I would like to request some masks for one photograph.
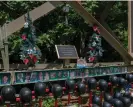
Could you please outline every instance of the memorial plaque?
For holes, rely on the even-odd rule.
[[[76,46],[70,45],[55,45],[56,50],[58,58],[61,59],[78,59],[78,56],[77,51],[75,47]]]

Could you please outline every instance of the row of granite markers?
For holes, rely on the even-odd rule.
[[[18,71],[14,72],[14,76],[13,74],[14,79],[12,80],[11,76],[11,72],[7,72],[3,73],[5,72],[0,73],[0,85],[4,85],[8,84],[6,85],[13,84],[19,84],[34,83],[40,81],[45,82],[49,81],[64,80],[69,78],[72,79],[80,78],[84,78],[92,76],[100,76],[104,75],[117,74],[126,73],[128,72],[128,68],[126,67],[122,67],[112,66],[110,67],[99,67],[93,68],[77,69],[72,69],[56,70],[52,70],[36,71],[31,71],[33,72],[25,71]]]

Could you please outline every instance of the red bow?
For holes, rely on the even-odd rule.
[[[93,62],[95,59],[95,57],[91,57],[87,60],[89,60],[89,62]]]
[[[36,63],[37,61],[37,57],[31,54],[29,55],[33,62]],[[29,59],[24,59],[23,61],[26,66],[29,62]]]
[[[24,59],[23,61],[25,65],[27,65],[29,61],[28,59]]]
[[[37,57],[32,54],[29,55],[30,57],[33,61],[35,64],[37,61]]]
[[[34,63],[38,62],[37,61],[37,57],[35,55],[33,58]]]
[[[93,30],[99,34],[100,34],[100,30],[99,30],[98,26],[94,25],[93,28]]]
[[[95,49],[91,47],[88,49],[93,50]]]

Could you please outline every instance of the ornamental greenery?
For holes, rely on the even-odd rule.
[[[35,27],[34,27],[31,19],[29,15],[29,12],[25,18],[25,22],[22,35],[21,36],[22,40],[22,44],[20,50],[21,50],[20,55],[20,59],[23,60],[24,63],[30,66],[32,65],[32,66],[36,64],[34,63],[37,63],[41,56],[41,52],[37,45],[36,44],[36,39],[37,41],[36,36],[36,32]]]
[[[100,31],[98,27],[99,26],[94,25],[93,28],[93,33],[89,41],[88,47],[89,49],[90,50],[86,53],[88,54],[88,58],[89,62],[97,62],[99,58],[99,57],[103,56],[103,51],[101,42],[101,38]]]

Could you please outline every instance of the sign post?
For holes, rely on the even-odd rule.
[[[79,58],[77,52],[76,48],[74,47],[76,46],[70,45],[55,45],[56,50],[58,58],[59,59],[63,59],[64,63],[63,61],[63,67],[65,67],[70,64],[70,60],[73,59],[78,59]]]

